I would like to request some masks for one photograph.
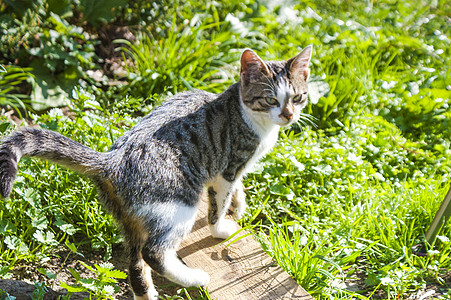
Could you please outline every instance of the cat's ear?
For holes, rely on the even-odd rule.
[[[290,72],[291,76],[301,76],[306,80],[307,80],[310,74],[309,63],[311,59],[312,53],[312,45],[308,45],[310,46],[305,47],[298,55],[292,58],[287,61],[288,69]]]
[[[267,66],[264,62],[254,51],[250,49],[246,49],[242,54],[241,59],[241,77],[246,83],[258,81],[262,75],[270,76],[270,72]]]

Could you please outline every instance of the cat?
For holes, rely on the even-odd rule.
[[[130,259],[129,278],[135,299],[157,299],[158,295],[151,278],[151,270],[182,286],[207,286],[210,276],[202,270],[190,268],[177,258],[176,250],[181,241],[190,231],[194,223],[201,194],[205,191],[209,203],[208,220],[211,235],[224,240],[237,230],[234,221],[224,218],[230,208],[238,219],[243,216],[246,206],[241,180],[258,159],[270,150],[276,142],[280,126],[290,125],[298,121],[307,102],[307,82],[312,49],[311,45],[305,48],[296,56],[286,61],[264,61],[251,49],[244,50],[241,56],[240,80],[218,95],[199,90],[179,93],[156,108],[116,141],[107,153],[99,153],[56,132],[33,128],[20,129],[3,139],[0,146],[0,194],[4,199],[10,195],[17,170],[18,162],[22,156],[33,156],[55,162],[90,177],[97,187],[99,198],[120,224]]]

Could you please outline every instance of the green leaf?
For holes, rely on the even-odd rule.
[[[40,230],[42,230],[48,227],[48,221],[46,217],[47,216],[36,216],[36,215],[32,218],[31,222],[32,226],[37,229]]]
[[[103,291],[107,293],[108,295],[112,295],[116,290],[117,292],[117,287],[115,287],[111,285],[106,285],[103,287]]]
[[[16,250],[21,254],[27,254],[29,251],[29,249],[27,245],[19,238],[15,236],[7,236],[4,241],[8,248],[12,250]]]
[[[78,230],[79,229],[75,228],[73,224],[70,224],[62,220],[61,216],[58,216],[55,223],[54,224],[64,232],[68,234],[68,235],[72,235],[76,233]]]
[[[44,61],[41,59],[35,58],[31,64],[33,67],[33,74],[35,78],[33,82],[33,91],[31,96],[32,100],[32,107],[37,110],[41,110],[50,107],[55,107],[67,105],[67,102],[70,97],[69,96],[74,86],[78,85],[78,77],[77,68],[73,66],[67,67],[63,73],[56,75],[52,74],[44,65]]]
[[[69,293],[80,292],[85,292],[87,291],[86,288],[85,288],[81,286],[71,286],[61,281],[60,286],[66,289]]]
[[[99,265],[95,264],[96,269],[100,271],[112,270],[114,267],[114,265],[112,263],[108,262],[104,262]]]
[[[0,234],[5,235],[8,233],[10,234],[14,234],[17,232],[17,228],[16,227],[13,223],[8,220],[0,220]]]
[[[38,271],[42,274],[46,276],[46,277],[50,279],[54,279],[56,278],[56,274],[53,273],[49,271],[44,268],[39,268]]]
[[[5,300],[16,300],[16,297],[11,295],[7,292],[0,289],[0,299]]]
[[[72,268],[68,268],[69,271],[76,280],[77,282],[81,280],[81,277],[77,270],[76,270]]]
[[[97,273],[95,269],[92,267],[81,261],[78,262],[81,264],[86,268],[94,273]]]
[[[278,183],[278,184],[273,185],[270,187],[270,191],[271,193],[276,195],[280,195],[284,196],[285,195],[290,194],[290,189],[288,188],[283,184]]]
[[[125,279],[127,278],[127,274],[124,272],[120,270],[110,270],[106,271],[105,275],[108,277],[119,279]]]
[[[72,252],[81,256],[84,257],[84,255],[82,253],[78,252],[78,250],[74,243],[71,243],[67,240],[66,239],[65,244]]]
[[[62,18],[70,17],[73,15],[72,10],[71,0],[47,0],[48,8],[48,10],[56,14]]]
[[[7,122],[2,122],[4,123],[0,123],[0,133],[4,133],[5,132],[11,127],[11,123]]]
[[[83,10],[83,18],[93,25],[97,26],[104,22],[110,22],[114,17],[114,11],[117,11],[123,6],[127,3],[126,0],[99,0],[95,1],[87,0],[80,0],[80,6]]]
[[[56,239],[55,241],[55,236],[53,232],[50,231],[44,232],[41,230],[37,230],[33,235],[33,236],[38,242],[49,245],[58,245],[58,241]]]

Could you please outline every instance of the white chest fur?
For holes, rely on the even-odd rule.
[[[261,141],[254,154],[247,164],[241,175],[245,175],[259,159],[270,151],[275,144],[277,140],[280,127],[272,122],[265,116],[258,112],[253,111],[246,106],[242,105],[242,110],[245,121],[249,126],[260,137]]]
[[[269,152],[273,147],[277,141],[278,137],[279,130],[279,126],[274,126],[264,137],[263,135],[261,142],[256,150],[255,154],[253,156],[250,161],[252,165],[256,162],[263,156]]]

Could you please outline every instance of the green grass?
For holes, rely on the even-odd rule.
[[[123,60],[128,72],[127,85],[114,88],[86,82],[66,101],[71,113],[71,119],[57,109],[31,116],[32,121],[42,127],[58,131],[99,151],[106,151],[112,143],[163,98],[183,90],[197,88],[218,92],[237,79],[239,54],[243,47],[253,47],[264,59],[287,59],[309,44],[313,44],[311,102],[304,112],[313,115],[311,127],[296,125],[281,132],[279,143],[244,180],[250,209],[240,224],[251,228],[267,253],[317,299],[402,299],[432,283],[449,300],[451,294],[449,282],[444,282],[451,270],[451,234],[449,224],[445,224],[425,257],[416,256],[412,248],[423,241],[424,235],[451,183],[451,29],[449,25],[450,1],[338,1],[306,1],[280,5],[270,9],[261,1],[199,4],[195,2],[169,8],[170,15],[160,15],[162,7],[144,9],[154,23],[136,29],[137,42],[125,44]],[[122,240],[111,216],[103,212],[96,198],[95,189],[89,181],[52,164],[35,160],[22,160],[11,198],[0,201],[0,277],[7,277],[23,263],[39,263],[53,257],[55,250],[75,244],[102,250],[106,259],[111,256],[112,246]],[[25,97],[19,94],[19,81],[8,81],[16,73],[0,73],[0,80],[10,83],[11,91],[0,88],[0,105],[18,106]],[[0,135],[7,135],[13,128],[5,117],[0,116]],[[168,299],[191,299],[186,289],[175,295],[164,295]],[[208,291],[199,291],[199,299],[210,299]],[[284,17],[287,10],[297,16],[292,19]],[[358,288],[350,290],[345,284],[356,283]],[[26,73],[16,77],[24,82]]]
[[[237,36],[227,29],[229,24],[219,22],[208,24],[203,24],[199,16],[194,16],[190,21],[177,25],[176,19],[173,20],[173,26],[166,32],[159,35],[144,32],[140,39],[139,43],[133,44],[127,41],[117,41],[127,44],[123,47],[124,57],[132,57],[131,63],[126,66],[129,73],[130,83],[126,88],[126,93],[145,98],[150,94],[175,93],[196,88],[218,92],[223,91],[225,87],[231,83],[231,77],[230,70],[226,68],[230,63],[235,62],[240,58],[237,51],[229,52],[228,49],[234,49],[238,45]],[[213,33],[209,33],[213,29]]]
[[[0,64],[0,106],[6,106],[10,108],[14,108],[21,117],[21,110],[25,112],[27,108],[27,104],[29,104],[29,97],[21,93],[20,92],[20,85],[29,79],[33,76],[29,73],[30,69],[24,69],[10,65],[5,68]]]
[[[297,135],[292,132],[282,137],[278,147],[260,163],[256,171],[249,175],[245,183],[249,188],[251,210],[262,210],[255,220],[252,215],[243,223],[260,221],[267,225],[258,233],[268,253],[306,289],[312,294],[324,297],[346,292],[329,288],[335,279],[352,278],[354,273],[365,274],[366,282],[364,295],[369,296],[368,290],[377,288],[397,297],[413,291],[427,281],[440,283],[440,278],[450,271],[449,248],[449,228],[445,227],[441,234],[442,238],[430,248],[432,255],[424,258],[413,255],[412,247],[421,243],[424,235],[448,189],[450,182],[447,177],[438,176],[442,167],[448,167],[423,162],[431,153],[418,153],[419,158],[408,157],[411,152],[399,145],[410,143],[406,140],[396,141],[401,138],[400,132],[389,123],[381,119],[371,117],[373,127],[367,126],[368,116],[357,117],[360,126],[333,134],[330,130],[326,136],[320,130],[314,131],[308,129]],[[377,145],[378,133],[390,138],[381,145]],[[387,280],[398,273],[410,275],[392,281]]]

